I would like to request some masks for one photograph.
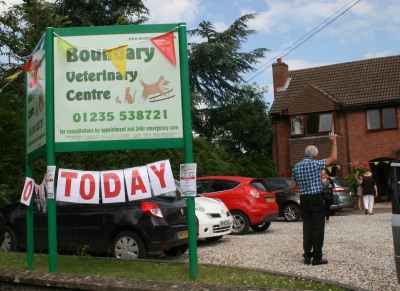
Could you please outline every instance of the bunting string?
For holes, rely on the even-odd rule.
[[[110,59],[113,64],[121,75],[125,77],[126,67],[126,58],[113,58],[112,53],[116,53],[120,54],[126,52],[127,47],[139,44],[145,42],[152,42],[163,54],[171,64],[176,65],[176,58],[174,48],[173,37],[172,33],[180,27],[185,26],[185,24],[180,24],[171,30],[158,36],[151,38],[147,40],[139,40],[115,47],[107,49],[101,49],[93,48],[89,47],[77,46],[69,42],[64,38],[54,32],[53,33],[57,38],[57,51],[65,51],[77,48],[77,47],[99,52],[104,52]],[[23,65],[21,70],[14,74],[4,79],[9,81],[0,89],[0,92],[18,77],[18,75],[24,71],[31,72],[32,64],[32,53],[28,60],[27,64]]]

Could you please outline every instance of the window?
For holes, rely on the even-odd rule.
[[[291,135],[306,134],[316,134],[325,132],[329,132],[333,130],[333,114],[331,113],[317,114],[319,113],[311,113],[311,114],[291,116]]]
[[[296,116],[292,116],[291,121],[292,125],[291,126],[291,133],[292,135],[303,134],[303,117],[302,115],[298,115]]]
[[[397,124],[396,109],[395,107],[391,107],[387,108],[367,110],[367,130],[386,129],[397,128]]]
[[[319,128],[319,132],[330,132],[333,130],[332,123],[332,114],[321,114],[320,117]]]
[[[318,123],[319,119],[318,114],[307,114],[306,117],[306,133],[309,134],[314,134],[318,133],[319,124]]]

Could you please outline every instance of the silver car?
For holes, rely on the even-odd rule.
[[[331,205],[330,209],[334,211],[337,211],[342,209],[343,208],[353,208],[355,199],[354,191],[352,187],[344,180],[342,178],[330,176],[330,177],[333,181],[335,185],[333,192],[334,196],[337,195],[334,198],[334,204]]]

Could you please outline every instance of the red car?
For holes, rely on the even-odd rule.
[[[232,234],[244,234],[251,228],[255,231],[260,232],[268,229],[272,221],[277,220],[279,213],[279,208],[276,202],[275,192],[268,192],[262,179],[248,177],[230,176],[205,176],[197,179],[197,193],[203,196],[216,199],[220,199],[229,209],[233,217],[233,229]]]

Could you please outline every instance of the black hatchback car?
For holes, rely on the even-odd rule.
[[[159,195],[145,200],[129,201],[123,203],[101,204],[77,204],[57,201],[56,207],[57,239],[57,245],[59,253],[78,253],[83,251],[90,254],[112,256],[117,258],[134,259],[143,259],[148,257],[148,253],[161,251],[170,256],[177,256],[185,252],[188,248],[187,211],[185,198],[177,197],[178,192],[174,191],[164,195]],[[26,206],[22,204],[14,204],[0,209],[6,218],[5,239],[0,248],[4,251],[11,250],[25,250],[27,246],[26,231]],[[40,212],[35,206],[34,215],[34,250],[39,251],[46,251],[48,247],[47,213]]]
[[[293,189],[292,184],[291,178],[279,178],[264,178],[265,182],[268,188],[276,193],[276,201],[279,207],[279,216],[290,222],[300,220],[301,216],[300,203],[300,196],[297,189]]]

